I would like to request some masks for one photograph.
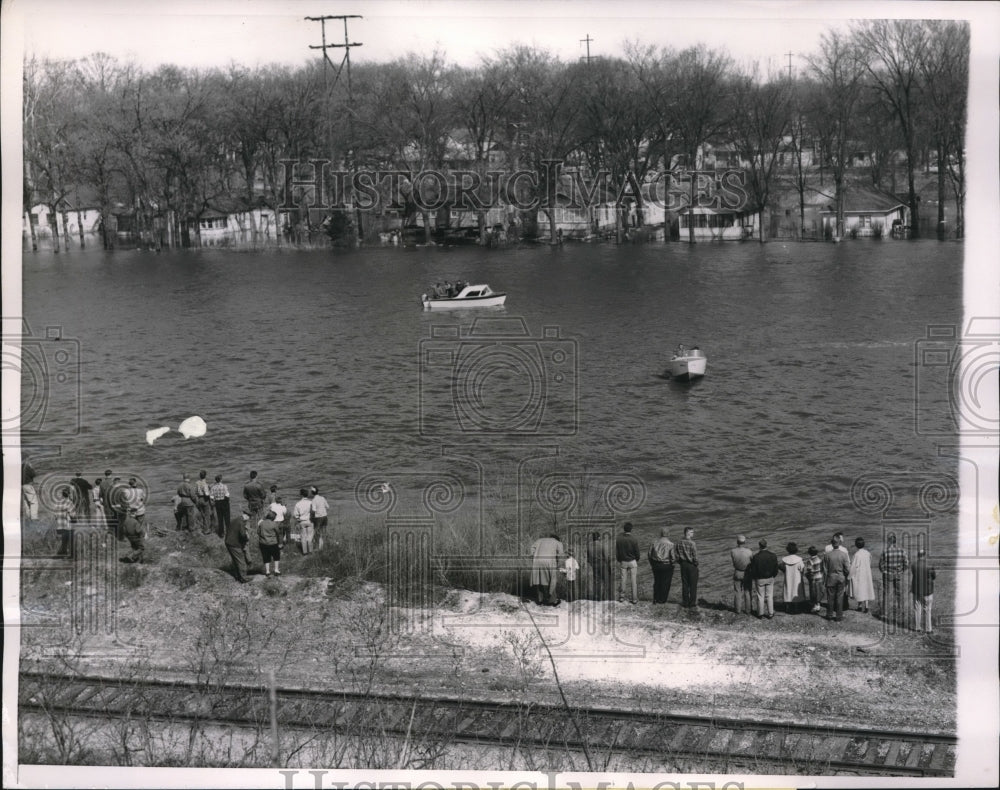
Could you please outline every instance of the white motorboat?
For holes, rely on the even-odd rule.
[[[446,297],[426,293],[422,295],[422,302],[425,310],[462,309],[484,307],[495,307],[505,305],[506,293],[496,292],[492,290],[488,284],[476,284],[474,285],[465,285],[454,297]]]
[[[683,345],[679,345],[675,351],[669,363],[669,371],[672,377],[679,380],[691,380],[705,375],[707,359],[697,346],[688,349]]]

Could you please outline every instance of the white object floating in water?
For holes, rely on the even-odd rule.
[[[388,493],[390,492],[390,488],[389,483],[385,482],[381,484],[380,489],[382,493]]]
[[[193,416],[184,420],[179,426],[178,431],[183,435],[185,439],[204,436],[206,432],[206,423],[200,416]]]
[[[169,427],[160,427],[160,428],[148,430],[146,433],[146,440],[149,445],[153,445],[156,440],[171,430]]]

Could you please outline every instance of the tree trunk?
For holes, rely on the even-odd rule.
[[[37,234],[35,225],[32,221],[32,216],[30,206],[26,213],[30,235],[32,252],[37,252],[38,248]]]
[[[915,239],[920,237],[919,203],[917,197],[915,186],[915,172],[916,166],[914,145],[912,141],[908,141],[907,150],[907,169],[908,191],[908,200],[911,216],[911,238]]]
[[[945,204],[945,149],[942,141],[939,140],[937,144],[937,197],[938,205],[937,228],[937,234],[938,240],[943,241],[946,237],[946,229],[944,212]]]
[[[764,208],[762,207],[758,212],[758,239],[760,244],[764,244],[765,240],[764,221]]]
[[[48,207],[49,210],[47,219],[53,236],[53,250],[56,254],[60,252],[60,240],[58,226],[58,215],[54,206],[50,205]]]
[[[844,234],[844,211],[843,188],[843,175],[839,173],[834,174],[836,198],[836,218],[834,234],[837,238],[842,239]]]
[[[487,242],[487,238],[486,217],[485,212],[479,211],[477,214],[477,219],[479,242],[480,246],[485,246]]]
[[[68,212],[64,211],[61,214],[63,226],[63,245],[64,251],[68,252],[70,248],[69,243],[70,234],[68,224]]]
[[[432,240],[430,221],[430,213],[426,211],[421,211],[424,229],[424,240],[426,244],[430,244]]]

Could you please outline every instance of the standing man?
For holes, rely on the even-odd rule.
[[[199,473],[199,478],[196,483],[196,488],[197,498],[196,502],[198,513],[199,524],[202,534],[209,534],[212,530],[213,511],[210,485],[207,480],[207,471],[203,469]]]
[[[328,522],[328,512],[329,506],[327,501],[319,492],[317,488],[314,486],[310,488],[311,496],[313,521],[315,532],[316,546],[317,550],[321,550],[324,545],[324,538]]]
[[[748,569],[753,581],[756,593],[758,618],[772,619],[774,614],[773,596],[774,584],[778,571],[778,560],[776,555],[767,549],[767,540],[762,538],[759,542],[759,551],[753,555]]]
[[[698,605],[697,600],[697,587],[699,574],[697,550],[694,538],[694,529],[690,527],[684,529],[684,537],[675,548],[675,554],[680,566],[682,586],[682,606],[687,608],[696,609]]]
[[[557,535],[552,534],[536,540],[532,546],[532,562],[530,580],[530,584],[534,592],[535,599],[538,605],[558,606],[560,602],[557,595],[558,569],[564,562],[564,547]]]
[[[832,542],[834,548],[823,556],[823,571],[826,581],[827,605],[827,612],[826,619],[839,621],[843,620],[844,594],[850,574],[850,559],[848,553],[840,550],[839,538],[835,535]]]
[[[653,604],[666,604],[668,598],[674,570],[675,559],[673,542],[669,540],[669,530],[666,526],[661,531],[661,537],[654,542],[649,551],[648,556],[653,576]]]
[[[197,514],[196,500],[197,494],[195,488],[191,483],[189,474],[183,474],[182,481],[177,490],[177,495],[179,499],[177,503],[177,510],[180,514],[179,523],[186,530],[193,533],[197,519]]]
[[[733,569],[734,610],[738,615],[744,612],[752,613],[751,594],[751,577],[747,572],[754,553],[746,546],[746,537],[739,534],[736,539],[737,546],[731,550],[731,558]]]
[[[933,630],[932,625],[932,610],[934,587],[934,581],[936,577],[936,569],[928,565],[925,548],[918,548],[917,557],[911,568],[911,592],[913,599],[914,619],[916,631],[931,634]]]
[[[245,547],[250,539],[245,526],[249,517],[244,513],[241,519],[231,521],[225,535],[225,545],[229,554],[233,561],[234,574],[239,583],[247,583],[247,560]]]
[[[229,524],[230,516],[230,496],[228,488],[223,481],[223,476],[220,474],[215,476],[215,482],[210,488],[210,493],[212,504],[216,514],[216,532],[219,537],[224,537]]]
[[[587,548],[587,561],[591,570],[593,585],[593,594],[595,599],[600,601],[607,600],[612,593],[613,585],[612,560],[609,549],[600,532],[595,530],[591,534],[591,540]]]
[[[267,493],[263,486],[257,478],[257,471],[251,471],[249,479],[245,485],[243,491],[244,497],[247,503],[251,526],[261,519],[261,512]]]
[[[884,618],[893,622],[897,621],[902,611],[902,581],[903,575],[909,566],[907,554],[904,550],[896,546],[896,534],[888,534],[887,539],[887,545],[880,558],[879,567],[882,577],[882,609]]]
[[[624,602],[627,588],[630,595],[629,602],[633,604],[638,603],[637,584],[637,572],[640,550],[638,542],[632,535],[633,524],[627,521],[623,526],[623,532],[615,539],[616,557],[619,564],[620,576],[619,583],[618,602]]]

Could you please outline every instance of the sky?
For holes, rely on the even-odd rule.
[[[150,67],[165,63],[194,67],[223,67],[233,62],[249,66],[272,63],[301,65],[321,55],[308,47],[321,44],[321,23],[304,20],[308,16],[356,14],[364,18],[349,20],[350,42],[363,44],[351,52],[352,62],[385,62],[408,52],[429,53],[439,48],[449,62],[468,66],[515,43],[535,44],[568,61],[585,56],[588,36],[591,55],[621,55],[625,40],[681,48],[701,43],[726,50],[742,65],[758,60],[765,71],[788,70],[789,62],[796,73],[805,66],[805,56],[816,51],[823,31],[847,26],[852,18],[871,16],[961,16],[969,6],[961,3],[771,1],[767,2],[674,2],[670,0],[601,0],[350,0],[180,0],[148,3],[141,0],[8,0],[4,2],[5,26],[11,14],[22,27],[25,53],[54,58],[78,58],[100,51]],[[342,21],[327,21],[327,43],[345,41]],[[343,50],[333,50],[330,56],[338,63]]]

